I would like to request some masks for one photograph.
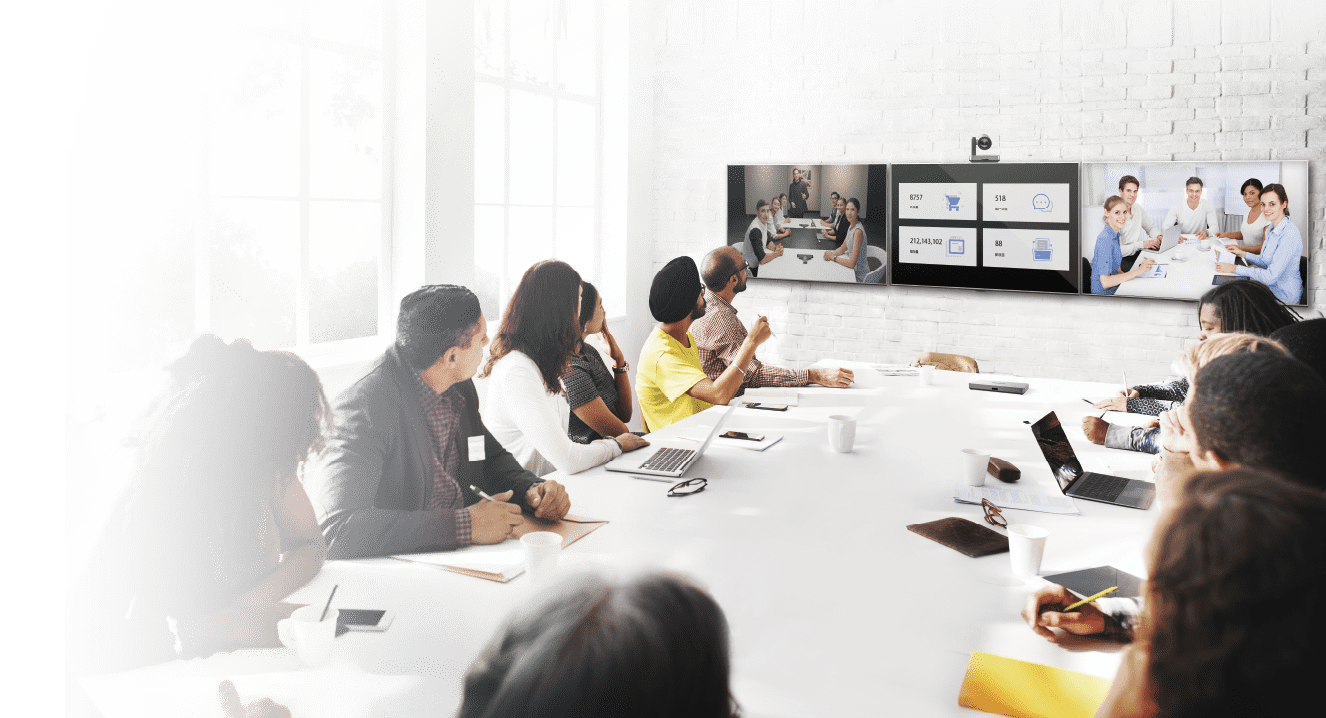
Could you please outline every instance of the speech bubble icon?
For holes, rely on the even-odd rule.
[[[1052,203],[1048,195],[1042,193],[1034,196],[1032,202],[1033,208],[1044,212],[1048,212],[1052,210]]]

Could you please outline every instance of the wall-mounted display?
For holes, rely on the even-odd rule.
[[[887,262],[888,181],[886,165],[781,164],[777,165],[728,165],[728,214],[727,243],[741,249],[752,278],[883,284]]]
[[[1301,305],[1307,301],[1309,256],[1308,161],[1260,161],[1252,162],[1142,162],[1088,163],[1081,166],[1082,208],[1080,269],[1083,294],[1197,300],[1214,285],[1234,281],[1260,281],[1286,304]]]
[[[890,198],[894,208],[889,280],[894,284],[1077,294],[1081,277],[1073,262],[1078,255],[1078,165],[1067,163],[1028,164],[892,164]]]

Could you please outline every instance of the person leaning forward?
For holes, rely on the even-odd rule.
[[[331,559],[452,550],[472,544],[496,544],[511,536],[514,528],[523,523],[522,507],[540,518],[562,519],[571,505],[564,488],[556,481],[542,481],[523,468],[484,426],[478,411],[478,396],[472,380],[487,342],[486,324],[474,293],[456,285],[429,285],[402,299],[395,343],[370,366],[366,374],[338,396],[334,403],[335,423],[326,448],[305,478]],[[469,488],[472,484],[496,500],[485,501]]]

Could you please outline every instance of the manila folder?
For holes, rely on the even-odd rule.
[[[1111,685],[1111,680],[1054,667],[1016,660],[981,652],[972,652],[959,696],[958,705],[991,713],[1019,718],[1090,718],[1104,702]]]

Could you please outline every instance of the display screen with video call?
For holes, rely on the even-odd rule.
[[[899,285],[945,287],[1069,294],[1079,293],[1079,166],[1074,163],[964,164],[896,164],[891,166],[890,198],[892,209],[890,282]]]

